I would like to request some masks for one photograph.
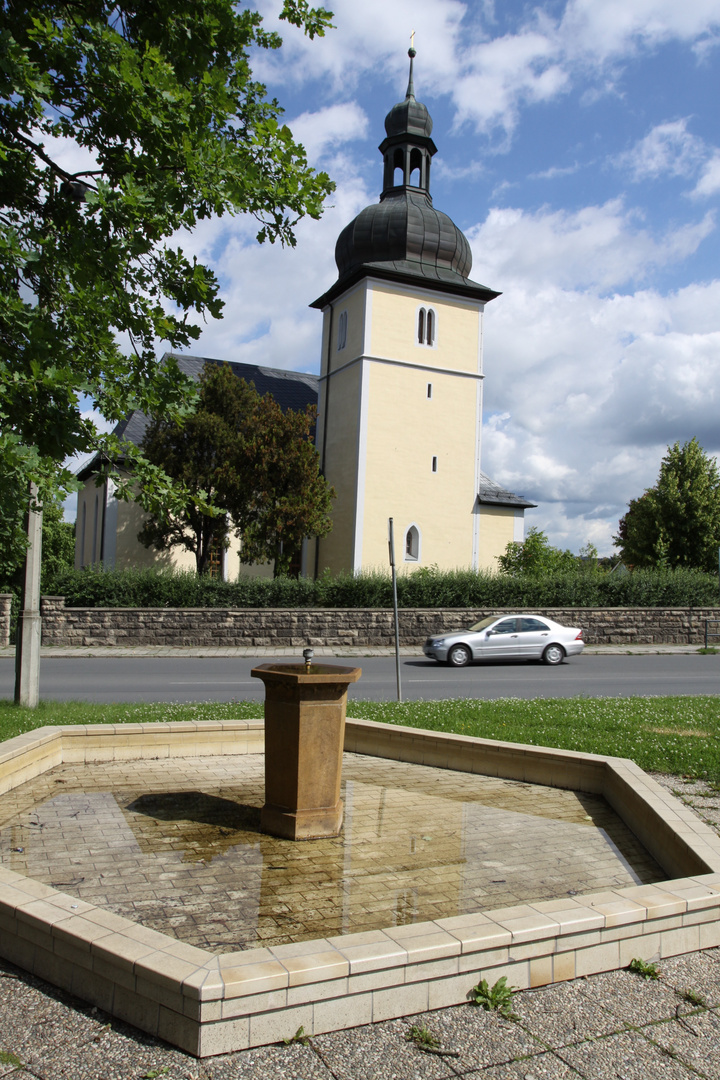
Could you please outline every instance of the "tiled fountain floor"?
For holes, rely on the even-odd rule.
[[[217,952],[313,939],[659,880],[667,877],[602,798],[558,789],[346,753],[344,767],[345,828],[341,838],[295,843],[258,833],[263,794],[263,756],[185,758],[60,766],[0,797],[0,862],[9,868],[194,945]]]

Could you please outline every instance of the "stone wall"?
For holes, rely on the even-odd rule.
[[[364,609],[270,609],[66,608],[63,597],[42,597],[42,645],[73,646],[242,646],[286,647],[393,646],[393,611]],[[551,608],[526,610],[530,613],[543,614],[565,625],[582,627],[587,644],[704,644],[705,618],[720,618],[719,608]],[[401,645],[420,646],[428,635],[465,627],[499,609],[400,609],[399,618]]]
[[[11,613],[11,594],[0,594],[0,647],[7,647],[10,643]]]

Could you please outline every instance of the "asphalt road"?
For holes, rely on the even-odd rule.
[[[401,658],[401,675],[404,700],[468,697],[482,699],[587,696],[679,695],[702,694],[720,695],[720,656],[689,654],[680,655],[587,655],[569,659],[556,668],[536,663],[499,663],[476,665],[461,669],[448,669],[421,656]],[[105,702],[263,700],[263,684],[249,675],[252,668],[273,658],[132,657],[114,658],[96,656],[41,659],[41,694],[45,699]],[[360,682],[349,688],[349,699],[396,700],[395,660],[393,656],[343,658],[336,662],[363,668]],[[13,697],[14,666],[11,658],[0,658],[0,698]]]

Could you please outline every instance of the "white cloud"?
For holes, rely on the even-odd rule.
[[[619,156],[617,163],[628,167],[635,181],[666,175],[675,176],[691,176],[705,157],[707,152],[703,140],[687,131],[688,117],[656,126],[629,151]]]
[[[368,129],[368,118],[363,109],[354,101],[334,105],[316,112],[306,112],[287,122],[293,133],[294,138],[304,146],[311,163],[321,159],[331,150],[346,142],[365,137]]]
[[[497,25],[492,4],[461,3],[456,0],[371,0],[338,0],[333,4],[335,29],[313,42],[277,19],[275,0],[260,0],[258,5],[268,26],[280,30],[284,40],[282,53],[260,54],[255,61],[256,74],[278,85],[293,86],[323,79],[331,96],[346,96],[372,74],[391,79],[399,96],[406,88],[408,28],[415,28],[424,94],[452,98],[458,126],[467,122],[483,133],[501,133],[497,149],[507,149],[523,107],[556,99],[582,84],[583,95],[614,93],[614,79],[608,68],[674,40],[707,54],[720,29],[717,0],[697,0],[679,5],[673,0],[570,0],[562,7],[548,4],[502,12],[510,27],[503,35],[492,36]]]
[[[720,152],[715,151],[714,155],[705,165],[696,186],[691,194],[696,198],[711,196],[720,192]]]
[[[473,271],[483,282],[495,279],[496,287],[505,290],[510,282],[532,281],[534,289],[548,284],[576,288],[613,288],[642,277],[653,267],[677,260],[695,251],[702,240],[714,230],[714,219],[709,213],[699,222],[670,229],[657,239],[646,229],[638,226],[637,212],[626,209],[621,199],[616,198],[601,206],[590,206],[574,212],[543,209],[535,213],[513,208],[492,208],[482,225],[466,232],[476,254]]]
[[[97,157],[87,148],[79,145],[72,139],[63,137],[52,137],[44,135],[37,131],[33,134],[37,140],[41,142],[46,153],[61,169],[72,175],[93,171],[98,169]]]
[[[720,450],[717,416],[720,381],[720,280],[666,294],[654,289],[604,295],[597,286],[572,287],[572,269],[582,275],[583,264],[619,265],[607,257],[608,238],[641,274],[644,260],[657,258],[657,246],[634,232],[632,221],[608,206],[577,215],[528,215],[516,212],[505,220],[494,211],[474,233],[474,248],[484,263],[481,279],[496,287],[504,288],[503,270],[512,276],[504,294],[487,307],[485,338],[485,402],[490,415],[483,437],[483,469],[497,480],[540,504],[526,520],[547,530],[552,542],[576,550],[589,539],[605,554],[612,551],[612,536],[629,500],[654,482],[667,444],[697,436],[710,454]],[[603,227],[603,208],[611,221]],[[553,238],[560,251],[555,259]]]
[[[591,57],[600,62],[616,57],[620,58],[631,55],[643,47],[651,48],[671,40],[693,43],[702,40],[720,26],[720,16],[716,0],[700,0],[679,4],[674,0],[569,0],[560,24],[558,32],[568,55]]]

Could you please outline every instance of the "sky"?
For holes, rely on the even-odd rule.
[[[575,551],[592,542],[602,555],[613,553],[612,536],[629,501],[655,482],[667,446],[696,437],[709,455],[720,452],[720,267],[718,233],[720,183],[720,0],[553,0],[527,5],[510,0],[334,0],[334,29],[312,42],[276,19],[278,0],[257,0],[268,26],[278,27],[285,42],[280,52],[256,54],[253,70],[285,108],[285,119],[314,165],[329,172],[337,185],[321,220],[300,222],[295,249],[256,245],[254,221],[242,217],[203,223],[181,245],[211,265],[219,277],[226,306],[223,321],[204,324],[193,354],[319,373],[322,314],[307,307],[335,281],[334,245],[340,230],[365,206],[378,201],[382,182],[381,142],[385,115],[406,93],[410,32],[415,30],[415,92],[434,120],[433,201],[465,232],[473,252],[472,279],[502,293],[485,310],[483,471],[504,486],[538,504],[525,521],[545,531],[552,544]]]

